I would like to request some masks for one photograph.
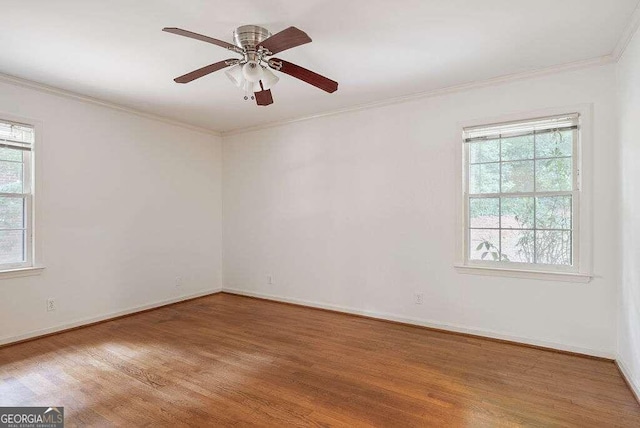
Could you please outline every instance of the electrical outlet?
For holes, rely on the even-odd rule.
[[[267,275],[267,284],[271,285],[275,284],[275,281],[273,275]]]
[[[56,309],[56,303],[55,299],[51,298],[49,300],[48,298],[46,302],[47,304],[47,311],[55,311]]]
[[[177,287],[181,287],[182,285],[182,278],[183,277],[179,276],[175,278],[175,286]]]
[[[423,293],[415,293],[414,298],[415,300],[415,304],[420,305],[422,305],[424,300],[424,296]]]

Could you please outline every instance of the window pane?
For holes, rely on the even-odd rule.
[[[24,253],[25,231],[0,231],[0,264],[14,263],[24,262]]]
[[[558,158],[560,159],[538,160],[536,162],[536,191],[572,191],[572,162],[571,158]]]
[[[502,161],[528,159],[533,159],[534,155],[534,142],[533,135],[524,136],[507,138],[502,139],[501,149],[502,151]]]
[[[467,144],[468,164],[468,244],[469,260],[567,266],[572,266],[573,224],[573,191],[575,186],[574,151],[578,134],[577,130],[547,131],[540,130],[577,123],[574,117],[569,116],[490,126],[465,130],[467,136],[472,138],[483,136],[495,139]],[[529,132],[533,134],[498,138],[509,134]]]
[[[469,260],[488,260],[490,261],[499,259],[499,230],[475,229],[471,229],[469,239]]]
[[[526,263],[534,263],[534,238],[535,234],[533,230],[502,230],[502,253],[503,261]]]
[[[512,198],[501,198],[501,221],[502,219],[501,227],[504,229],[534,229],[534,224],[533,220],[534,214],[534,197],[514,197]]]
[[[24,152],[21,150],[13,149],[4,147],[0,147],[0,160],[7,160],[21,162],[23,161],[23,157],[22,157]]]
[[[7,229],[24,228],[24,199],[20,198],[14,198],[0,197],[0,229]]]
[[[572,196],[558,196],[556,197],[540,197],[536,198],[536,228],[541,229],[563,229],[570,230],[572,227]]]
[[[22,193],[23,189],[23,184],[22,163],[4,161],[0,161],[0,192],[7,193]]]
[[[499,228],[499,198],[471,198],[469,201],[469,209],[470,213],[469,217],[470,221],[470,227],[475,228]]]
[[[530,192],[534,190],[534,166],[533,161],[518,161],[514,162],[506,162],[502,164],[502,193],[519,192]]]
[[[552,132],[537,134],[535,138],[536,142],[535,146],[536,148],[536,158],[560,157],[565,156],[572,156],[573,142],[573,131]]]
[[[499,162],[500,144],[499,140],[489,140],[491,141],[486,141],[474,143],[470,143],[469,149],[470,153],[470,163],[472,164],[486,162]]]
[[[499,193],[499,164],[497,163],[492,164],[470,165],[469,184],[469,191],[471,194],[492,193]]]
[[[571,240],[571,232],[567,231],[536,231],[536,259],[537,263],[557,265],[572,265]]]

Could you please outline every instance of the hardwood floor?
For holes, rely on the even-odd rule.
[[[580,426],[640,426],[640,408],[613,363],[385,322],[225,294],[219,294],[0,349],[0,406],[25,405],[64,406],[67,426],[214,425],[335,426]]]

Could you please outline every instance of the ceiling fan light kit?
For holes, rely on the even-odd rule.
[[[237,64],[235,65],[234,65],[228,70],[225,73],[228,77],[233,83],[235,85],[240,88],[242,87],[244,77],[243,79],[242,67],[238,64]]]
[[[265,28],[254,25],[245,25],[237,28],[233,34],[234,44],[174,27],[165,27],[163,31],[207,42],[227,49],[241,55],[241,58],[232,58],[209,65],[174,79],[178,83],[187,83],[224,68],[231,67],[226,73],[229,79],[239,88],[245,91],[244,99],[255,99],[257,104],[263,106],[273,104],[271,90],[280,79],[270,69],[287,74],[330,93],[336,92],[339,83],[297,65],[272,57],[276,54],[283,51],[312,41],[306,33],[294,27],[290,27],[273,35]]]
[[[263,70],[263,76],[261,80],[262,85],[264,90],[268,90],[270,89],[278,83],[279,79],[269,68],[264,67]]]

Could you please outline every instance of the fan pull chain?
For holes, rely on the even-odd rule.
[[[250,99],[253,100],[255,100],[255,96],[247,89],[246,88],[245,93],[244,100],[246,101]]]

